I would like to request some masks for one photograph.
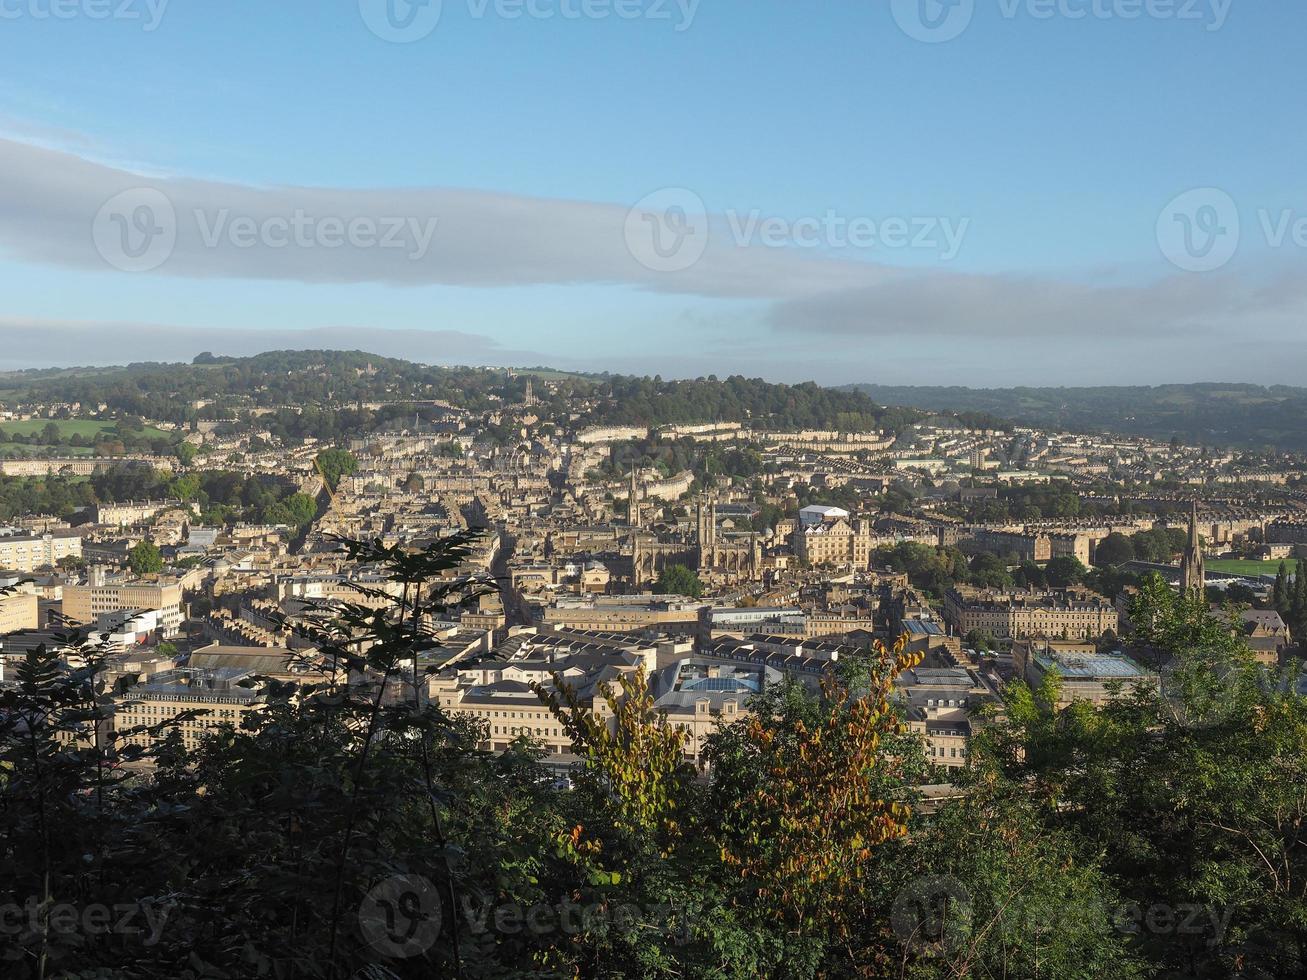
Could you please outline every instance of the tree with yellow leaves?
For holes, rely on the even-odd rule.
[[[891,648],[879,643],[861,670],[834,672],[823,681],[820,698],[813,698],[794,684],[759,699],[752,717],[714,738],[709,754],[713,773],[711,792],[721,862],[735,873],[748,894],[779,923],[804,934],[828,934],[846,942],[855,928],[867,885],[865,873],[874,848],[906,835],[909,810],[903,791],[911,767],[919,761],[891,703],[892,683],[900,673],[920,662],[920,655],[906,652],[901,641]]]
[[[558,676],[550,689],[536,684],[535,689],[563,725],[584,763],[578,778],[610,801],[614,827],[624,833],[651,837],[658,842],[660,851],[666,855],[683,831],[685,796],[691,775],[685,761],[685,732],[669,724],[665,716],[656,710],[646,674],[642,669],[620,679],[618,690],[607,684],[600,687],[599,711],[594,704],[585,704],[575,691]]]

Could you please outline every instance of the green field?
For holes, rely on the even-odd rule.
[[[1213,559],[1205,562],[1206,571],[1248,576],[1276,575],[1280,565],[1280,560],[1270,561],[1243,560],[1229,559],[1225,560]],[[1291,574],[1297,562],[1289,559],[1286,563]]]
[[[102,432],[114,429],[115,423],[111,421],[101,421],[85,419],[52,420],[65,439],[74,435],[92,438]],[[0,430],[13,435],[22,435],[26,437],[42,433],[51,420],[36,419],[28,420],[0,422]],[[169,434],[152,426],[144,426],[139,435],[148,439],[169,438]]]

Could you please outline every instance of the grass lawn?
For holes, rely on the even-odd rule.
[[[1276,575],[1280,565],[1280,560],[1266,561],[1227,559],[1229,560],[1211,559],[1205,562],[1205,570],[1229,574],[1249,576]],[[1290,574],[1295,570],[1296,560],[1290,560],[1286,562]]]
[[[65,439],[76,434],[90,439],[100,433],[114,428],[115,422],[84,419],[67,419],[65,420],[52,420]],[[28,437],[34,434],[40,434],[51,420],[37,419],[33,420],[10,421],[0,422],[0,429],[11,435],[18,434]],[[169,438],[169,434],[152,426],[145,426],[140,432],[146,439]]]

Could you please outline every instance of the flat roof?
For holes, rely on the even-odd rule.
[[[1144,668],[1127,657],[1077,655],[1051,656],[1043,654],[1035,654],[1035,660],[1044,671],[1055,668],[1065,677],[1073,679],[1086,679],[1101,678],[1118,679],[1141,678],[1148,674]]]

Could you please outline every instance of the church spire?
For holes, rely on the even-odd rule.
[[[1198,504],[1196,498],[1192,504],[1189,529],[1189,539],[1182,556],[1180,571],[1180,583],[1182,592],[1191,592],[1196,591],[1201,595],[1205,593],[1205,575],[1204,558],[1198,526]]]
[[[637,471],[633,465],[630,475],[630,482],[628,502],[628,522],[630,527],[638,529],[641,525],[640,505],[639,501],[640,489]]]

